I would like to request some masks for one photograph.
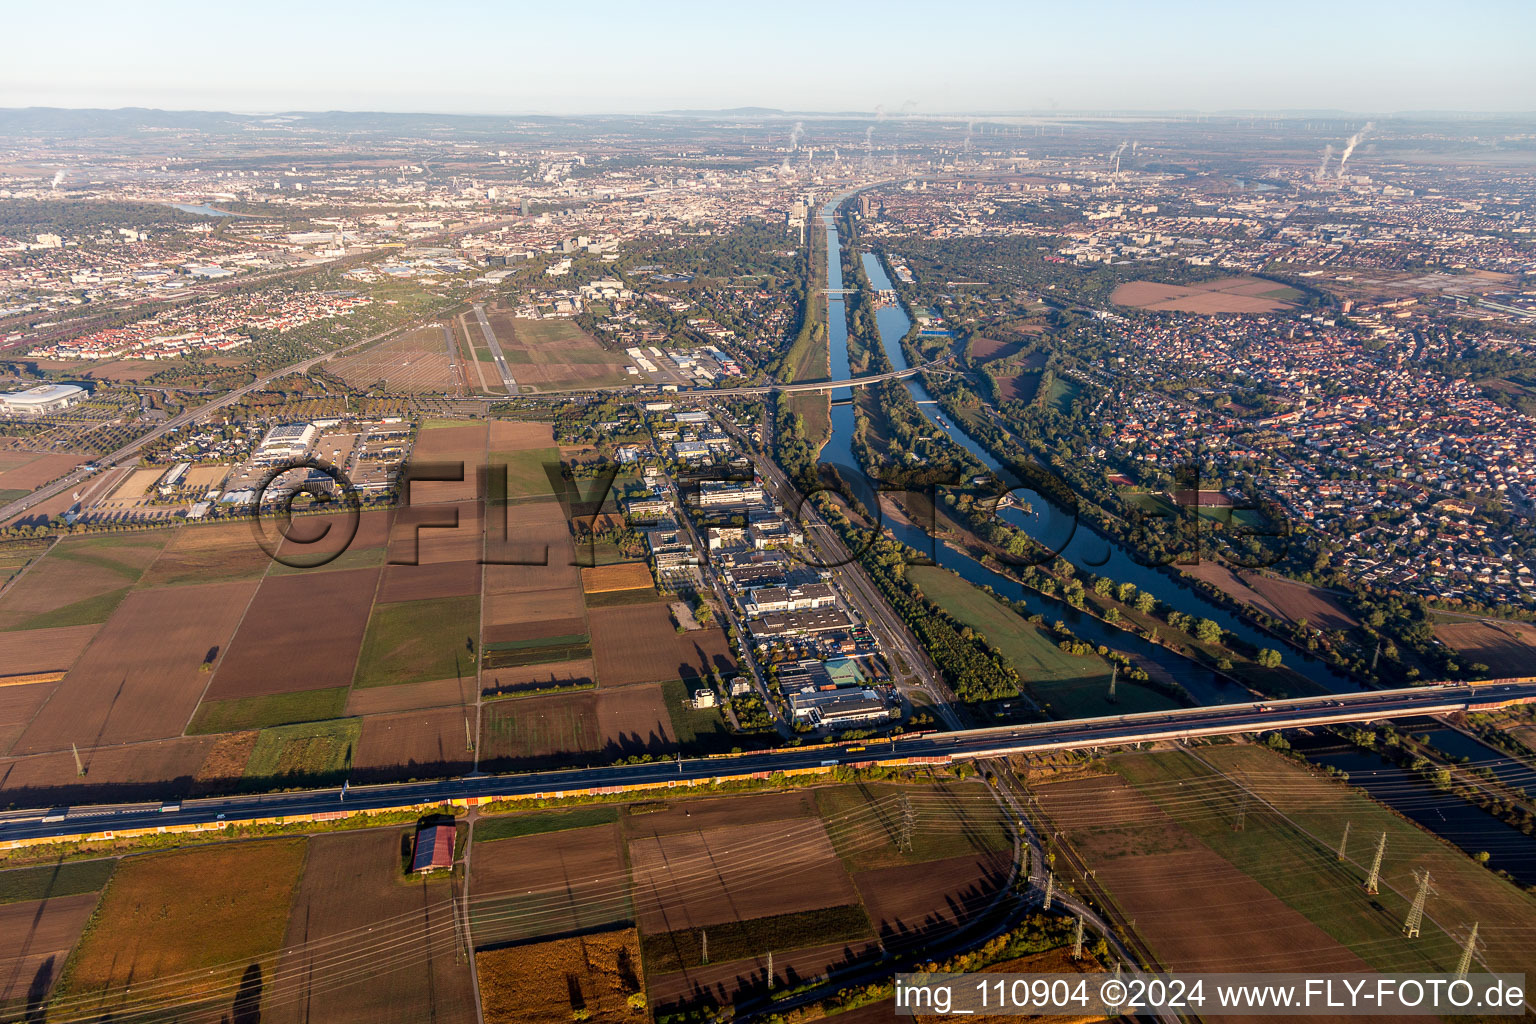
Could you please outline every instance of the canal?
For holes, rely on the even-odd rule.
[[[1028,491],[1029,508],[1010,507],[997,512],[1004,520],[1054,550],[1077,568],[1129,583],[1187,614],[1210,619],[1254,647],[1282,647],[1281,643],[1153,567],[1140,564],[1117,542],[1061,512],[1038,495]],[[900,540],[975,584],[989,587],[1051,621],[1062,619],[1082,640],[1110,647],[1165,668],[1200,703],[1233,703],[1251,698],[1248,691],[1199,668],[1167,650],[1031,590],[963,553],[937,543],[919,527],[890,522],[884,524]],[[829,290],[827,312],[834,380],[848,378],[848,323],[842,290],[841,245],[832,214],[847,196],[835,198],[821,214],[826,240]],[[835,391],[831,412],[832,436],[822,452],[820,461],[837,466],[846,480],[870,483],[852,450],[855,421],[848,388]],[[904,382],[915,402],[931,424],[1006,481],[1012,479],[1000,462],[978,442],[946,417],[916,376]],[[912,323],[901,304],[879,308],[875,318],[881,346],[895,370],[910,367],[900,344]],[[1286,647],[1286,664],[1326,692],[1346,692],[1359,688],[1324,664]],[[894,290],[879,258],[865,252],[860,262],[874,290]]]

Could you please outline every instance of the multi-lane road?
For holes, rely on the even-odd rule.
[[[436,781],[191,800],[174,804],[38,809],[0,813],[0,849],[10,841],[70,838],[100,832],[175,826],[231,824],[247,820],[353,810],[405,809],[450,801],[566,794],[595,790],[617,792],[672,783],[688,785],[781,771],[823,769],[842,764],[894,764],[983,759],[1019,753],[1118,746],[1141,742],[1449,713],[1520,703],[1536,703],[1536,677],[1471,685],[1457,684],[1165,711],[1142,714],[936,733],[867,743],[785,748],[739,755],[507,775],[479,775]]]

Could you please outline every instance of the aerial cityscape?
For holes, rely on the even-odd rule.
[[[1334,60],[1371,12],[1349,8],[1326,40],[1278,27],[1244,67],[1221,50],[1257,23],[1199,27],[1138,81],[1124,61],[1165,30],[1116,3],[1095,77],[1054,51],[1035,70],[1006,67],[999,37],[942,75],[919,57],[957,39],[947,24],[926,41],[861,7],[869,34],[814,71],[780,54],[798,35],[727,12],[679,11],[675,37],[616,9],[420,27],[392,4],[329,58],[337,14],[280,3],[248,34],[227,14],[156,37],[103,7],[89,26],[47,10],[16,14],[21,35],[80,34],[79,75],[30,53],[0,77],[0,1021],[686,1024],[992,1018],[1215,1020],[1243,1016],[1536,1019],[1536,582],[1536,82],[1518,56],[1532,13],[1514,8],[1482,57],[1467,51],[1468,26],[1390,30],[1396,47],[1361,50],[1354,80]],[[588,78],[559,87],[551,53],[497,73],[464,44],[534,38],[562,25],[571,42],[594,29]],[[1069,16],[987,8],[999,31],[1064,32]]]

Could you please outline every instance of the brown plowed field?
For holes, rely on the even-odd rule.
[[[377,568],[333,572],[272,577],[262,583],[230,647],[215,674],[207,695],[210,700],[349,686],[380,572]]]
[[[628,1024],[649,1019],[629,1008],[628,997],[642,989],[638,936],[633,928],[624,930],[480,952],[476,956],[477,975],[480,985],[484,1024],[570,1024],[579,1009],[586,1024]]]
[[[482,506],[473,500],[453,503],[425,504],[416,503],[400,510],[392,527],[388,550],[388,563],[396,565],[426,565],[451,562],[480,561],[484,549]]]
[[[954,928],[985,910],[1007,878],[1011,857],[1008,853],[975,855],[860,872],[853,878],[877,931],[888,947],[918,945]]]
[[[28,806],[78,802],[126,802],[164,798],[190,792],[197,774],[218,740],[213,736],[202,736],[79,750],[87,772],[83,778],[78,775],[72,753],[67,749],[60,752],[0,760],[0,802]]]
[[[574,660],[483,671],[481,685],[485,694],[513,692],[555,686],[571,686],[595,682],[595,673],[591,659]]]
[[[1445,644],[1458,652],[1465,663],[1479,662],[1487,665],[1493,677],[1528,675],[1536,670],[1536,629],[1529,624],[1516,622],[1456,622],[1436,625],[1433,632]]]
[[[836,854],[821,822],[815,818],[747,824],[633,840],[629,847],[638,923],[643,933],[654,934],[855,903],[860,898]]]
[[[411,485],[408,502],[410,506],[433,503],[474,501],[480,499],[479,470],[486,462],[486,445],[487,427],[485,423],[468,422],[460,426],[435,426],[419,431],[415,446],[407,463],[425,468],[427,464],[443,464],[462,465],[462,481],[417,481]]]
[[[510,451],[546,448],[554,444],[551,424],[502,420],[490,421],[488,447],[495,451]]]
[[[151,586],[258,578],[266,572],[272,559],[258,542],[250,523],[225,525],[184,527],[175,531],[173,539],[144,575],[140,585]]]
[[[6,460],[0,463],[0,490],[19,490],[32,491],[66,474],[86,460],[85,456],[70,453],[42,454],[27,452],[5,452]]]
[[[566,934],[628,923],[632,917],[628,880],[617,825],[601,825],[474,844],[471,892],[476,903],[471,917],[476,946],[494,946],[546,935]]]
[[[483,643],[509,642],[555,636],[583,635],[587,633],[584,604],[581,595],[574,587],[543,590],[527,590],[508,593],[487,593],[484,603],[482,637]]]
[[[321,555],[334,555],[384,547],[388,542],[390,526],[394,515],[393,510],[369,510],[358,513],[355,534],[349,516],[302,516],[292,519],[279,548],[279,556],[287,558],[319,561]]]
[[[399,780],[457,775],[473,769],[474,753],[467,749],[466,711],[460,707],[389,715],[374,715],[364,719],[361,737],[352,764],[352,778],[361,781]],[[467,710],[471,730],[474,719],[474,709]]]
[[[632,806],[624,819],[626,834],[632,838],[653,837],[681,832],[709,831],[718,828],[786,819],[816,817],[818,812],[811,793],[803,791],[786,791],[732,797],[679,800],[659,809],[644,805]]]
[[[99,894],[94,892],[37,901],[26,901],[0,905],[0,1009],[13,1000],[44,999],[61,972],[68,954],[78,940],[95,907]]]
[[[27,727],[34,716],[56,689],[59,683],[54,682],[0,687],[0,754],[9,753],[11,746]]]
[[[592,645],[600,685],[615,686],[677,678],[692,679],[704,676],[710,664],[717,665],[724,674],[734,673],[735,667],[724,632],[717,627],[690,631],[684,635],[677,634],[666,604],[649,604],[590,609],[589,614]]]
[[[977,337],[972,339],[969,350],[970,358],[976,362],[983,362],[1013,354],[1021,347],[1021,343],[1014,341],[1005,341],[989,337]]]
[[[696,1003],[709,998],[719,1005],[728,1005],[741,995],[766,990],[767,964],[766,955],[727,963],[715,963],[653,978],[648,991],[654,1006],[665,1006]],[[775,984],[780,990],[798,986],[813,979],[824,977],[832,970],[858,959],[878,955],[880,946],[872,940],[816,946],[788,951],[776,950],[773,957]],[[834,1019],[841,1024],[846,1015],[838,1014]],[[901,1018],[910,1024],[911,1018]]]
[[[408,830],[386,828],[311,837],[305,868],[283,940],[285,950],[261,1020],[275,1024],[297,1024],[304,1021],[367,1024],[415,1024],[420,1021],[475,1024],[474,994],[467,964],[460,960],[450,880],[443,878],[405,880],[400,873],[401,843]],[[398,957],[379,953],[382,948],[403,951]]]
[[[481,764],[485,768],[510,767],[531,762],[582,763],[585,755],[598,753],[597,762],[640,753],[660,753],[674,748],[676,744],[660,686],[630,688],[620,691],[586,691],[572,694],[505,700],[488,705],[482,717]]]
[[[1171,970],[1334,971],[1366,971],[1371,968],[1317,926],[1204,844],[1118,775],[1052,783],[1036,789],[1045,811],[1073,821],[1083,807],[1093,806],[1099,826],[1072,830],[1073,843],[1095,869],[1097,879],[1127,916],[1137,920],[1137,931]],[[1169,892],[1178,892],[1178,900],[1169,901]],[[1233,949],[1237,936],[1242,949]]]
[[[655,585],[648,564],[641,562],[628,562],[581,569],[582,587],[584,593],[600,593],[623,590],[640,589],[650,589]]]
[[[211,677],[203,666],[213,663],[228,644],[258,585],[254,581],[138,590],[128,595],[13,748],[16,754],[67,749],[72,741],[82,748],[180,736]]]
[[[1243,580],[1263,597],[1282,617],[1294,622],[1305,619],[1311,627],[1326,630],[1350,630],[1358,627],[1359,623],[1333,596],[1318,588],[1302,583],[1283,580],[1259,573],[1242,573]]]
[[[1249,277],[1221,279],[1188,286],[1143,281],[1129,282],[1118,286],[1111,295],[1111,302],[1144,309],[1187,312],[1197,314],[1240,313],[1260,314],[1291,308],[1291,303],[1273,296],[1295,293],[1278,283]]]
[[[569,527],[558,502],[544,501],[490,509],[492,520],[487,527],[485,589],[487,594],[566,588],[578,589],[580,577]]]
[[[99,629],[99,623],[16,632],[0,633],[0,677],[69,669]]]
[[[476,560],[417,565],[387,565],[383,571],[377,599],[379,603],[419,600],[475,594],[479,592],[481,584],[481,568]]]
[[[104,622],[125,590],[136,583],[170,540],[171,531],[154,531],[146,533],[121,536],[70,538],[58,543],[0,598],[0,631],[27,627],[28,621],[44,615],[70,620],[39,623],[46,626]]]
[[[344,712],[349,716],[361,716],[393,713],[439,707],[458,707],[475,701],[473,676],[462,679],[455,678],[382,687],[370,687],[351,690]]]

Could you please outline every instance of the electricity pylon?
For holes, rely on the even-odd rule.
[[[1372,895],[1378,894],[1379,889],[1380,871],[1386,846],[1387,833],[1383,831],[1378,842],[1365,885],[1365,891]]]
[[[1338,849],[1337,854],[1338,861],[1342,862],[1346,860],[1347,845],[1351,828],[1351,823],[1347,820]]]
[[[1463,949],[1456,971],[1456,977],[1463,980],[1468,974],[1475,954],[1478,938],[1478,923],[1474,922]]]
[[[1048,911],[1051,905],[1054,893],[1054,875],[1052,871],[1048,870],[1047,875],[1045,892],[1042,909]]]
[[[1084,933],[1083,918],[1079,914],[1076,919],[1076,923],[1072,956],[1074,960],[1082,960],[1083,950]]]
[[[900,842],[898,848],[905,852],[912,852],[912,846],[915,821],[915,813],[912,805],[906,793],[902,793],[900,798],[902,817]]]
[[[709,961],[708,956],[707,930],[701,930],[701,964],[707,965]]]
[[[1420,884],[1406,919],[1403,931],[1405,936],[1411,938],[1419,938],[1425,904],[1432,890],[1430,873],[1427,869],[1421,874],[1416,871],[1414,873]]]

